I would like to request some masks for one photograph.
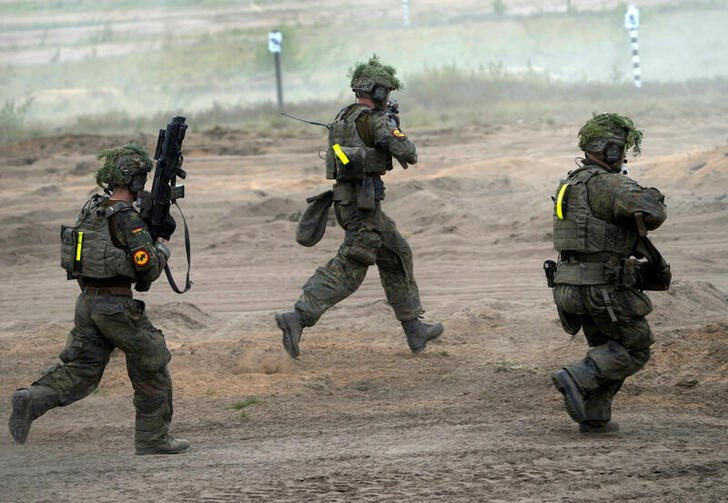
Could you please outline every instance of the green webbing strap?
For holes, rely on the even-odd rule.
[[[190,240],[188,228],[183,212],[176,202],[175,200],[173,204],[178,208],[183,220],[184,226],[185,244],[185,248],[188,267],[187,268],[184,290],[180,290],[173,279],[172,274],[169,268],[169,263],[165,264],[164,270],[169,283],[171,287],[176,293],[181,294],[186,292],[191,288],[192,284],[190,280],[191,254]]]

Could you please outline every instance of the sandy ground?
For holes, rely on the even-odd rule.
[[[469,501],[654,502],[725,501],[728,497],[728,250],[728,162],[724,122],[718,117],[675,128],[648,123],[643,157],[631,167],[635,179],[665,191],[671,216],[652,238],[672,263],[675,281],[670,292],[651,294],[656,310],[649,318],[657,338],[652,359],[644,370],[627,381],[614,406],[621,433],[596,438],[581,436],[562,408],[561,398],[549,384],[549,373],[585,352],[583,336],[570,337],[561,331],[540,266],[550,256],[551,194],[559,178],[574,165],[576,124],[543,130],[502,127],[410,131],[420,150],[420,165],[388,174],[385,209],[413,245],[416,273],[428,319],[444,321],[447,332],[423,353],[413,357],[384,297],[374,268],[359,291],[327,313],[317,327],[305,330],[299,362],[284,354],[272,313],[291,307],[306,279],[335,252],[344,233],[334,226],[314,249],[295,244],[295,217],[304,207],[304,198],[327,189],[316,152],[325,142],[318,129],[291,139],[273,139],[237,131],[219,130],[189,134],[186,142],[187,198],[182,203],[192,231],[194,288],[177,297],[161,279],[144,298],[152,321],[164,330],[173,355],[171,366],[175,385],[174,434],[191,440],[192,448],[184,455],[135,457],[133,453],[133,407],[122,355],[114,355],[98,390],[83,401],[51,411],[35,422],[26,445],[15,446],[7,433],[0,435],[0,501]],[[71,324],[76,287],[58,266],[58,225],[70,222],[93,187],[94,153],[128,139],[96,136],[59,136],[0,147],[0,261],[3,273],[0,312],[0,417],[7,420],[12,390],[31,383],[45,367],[55,362]],[[180,233],[173,238],[173,267],[179,279],[184,271]],[[234,405],[252,396],[259,401],[241,410]]]

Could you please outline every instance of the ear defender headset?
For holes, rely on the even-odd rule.
[[[138,173],[133,176],[129,188],[130,192],[140,194],[143,190],[147,180],[147,175],[143,171],[142,173]]]
[[[375,85],[371,93],[371,98],[374,103],[381,105],[385,102],[389,93],[386,87],[379,85]]]
[[[619,144],[611,142],[607,144],[602,153],[603,159],[609,166],[619,161],[622,155],[623,151],[623,147]]]

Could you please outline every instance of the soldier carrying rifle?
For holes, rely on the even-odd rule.
[[[96,389],[113,350],[118,348],[125,353],[127,369],[134,391],[136,454],[173,454],[185,451],[191,445],[187,440],[174,438],[169,433],[173,410],[171,378],[168,365],[171,358],[163,333],[152,325],[145,312],[145,303],[133,298],[132,285],[143,291],[161,275],[171,254],[165,244],[177,226],[168,212],[170,201],[166,201],[166,211],[149,211],[158,217],[149,223],[143,219],[132,204],[142,192],[153,163],[143,147],[133,142],[103,151],[97,156],[104,164],[96,171],[96,181],[106,194],[96,194],[84,205],[73,226],[63,226],[61,233],[61,264],[70,279],[76,279],[81,289],[75,308],[75,324],[60,355],[61,363],[51,367],[28,388],[18,389],[13,395],[9,430],[15,442],[22,444],[26,441],[32,422],[50,409],[68,405],[87,396]],[[177,153],[184,134],[184,118],[175,118],[178,123],[168,125],[167,134],[177,131]],[[167,159],[177,169],[182,159],[171,159],[166,151]],[[165,168],[161,161],[156,169]]]
[[[321,206],[325,212],[333,200],[337,221],[345,231],[345,238],[336,255],[307,281],[293,310],[276,314],[275,319],[283,335],[282,340],[285,350],[294,358],[299,356],[299,343],[304,327],[313,327],[324,312],[356,291],[361,284],[370,266],[377,265],[388,303],[403,327],[410,350],[414,353],[424,350],[427,342],[440,336],[443,331],[442,323],[426,324],[420,318],[423,312],[413,269],[412,252],[408,243],[397,229],[393,220],[384,214],[381,208],[384,192],[382,176],[392,169],[393,157],[404,167],[417,162],[416,147],[399,127],[397,113],[387,109],[390,92],[402,87],[393,67],[382,63],[375,57],[358,64],[351,70],[351,86],[357,101],[343,108],[329,126],[329,145],[326,157],[326,176],[336,182],[333,189],[308,200],[314,205],[326,200]],[[302,244],[313,245],[317,238],[307,244],[299,239]]]

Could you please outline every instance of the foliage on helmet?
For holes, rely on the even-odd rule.
[[[104,150],[97,155],[97,160],[104,160],[103,164],[96,172],[96,181],[98,185],[104,188],[112,188],[120,186],[129,186],[132,182],[134,176],[143,172],[145,176],[152,170],[152,162],[149,156],[143,147],[135,141],[118,147]]]
[[[375,85],[380,85],[385,86],[389,91],[403,89],[404,85],[396,76],[397,71],[392,65],[385,65],[381,63],[377,55],[373,54],[371,58],[367,61],[359,62],[349,69],[349,75],[351,79],[350,87],[354,90],[362,90],[368,92],[372,90]]]
[[[592,118],[584,124],[578,133],[579,141],[578,145],[581,150],[586,151],[598,152],[604,149],[607,143],[616,143],[624,146],[626,151],[631,149],[634,155],[639,156],[641,152],[640,147],[643,136],[643,132],[635,128],[632,120],[627,117],[612,113],[604,113],[598,114],[594,113]]]

